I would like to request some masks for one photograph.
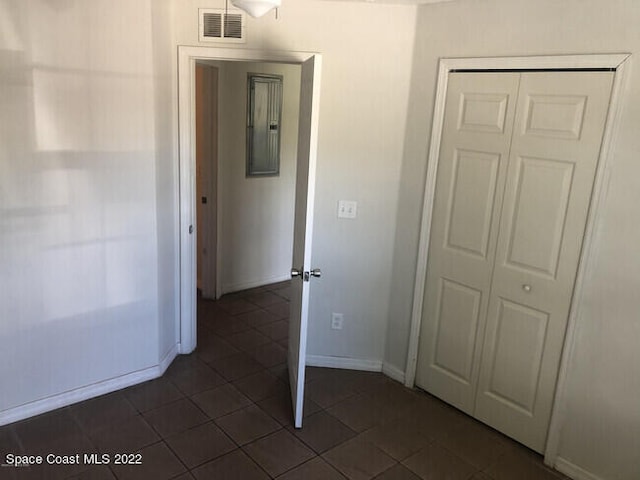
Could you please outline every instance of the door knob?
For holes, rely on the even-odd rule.
[[[524,284],[522,287],[523,290],[528,293],[531,292],[532,288],[531,285],[527,284]]]
[[[314,269],[310,271],[311,275],[315,277],[321,277],[322,271],[321,273],[321,269],[317,268]]]
[[[298,269],[292,268],[290,272],[291,277],[293,278],[302,276],[303,271],[302,269]]]

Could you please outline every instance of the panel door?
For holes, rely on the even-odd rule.
[[[613,82],[613,72],[530,72],[521,75],[514,130],[506,182],[489,304],[475,412],[477,418],[539,452],[544,448],[568,315]]]
[[[293,409],[294,424],[297,429],[302,427],[304,393],[308,318],[311,276],[302,272],[311,272],[311,245],[313,226],[313,218],[318,131],[321,57],[315,54],[302,64],[297,164],[293,254],[293,271],[299,272],[292,281],[292,292],[291,296],[288,349],[288,367]]]
[[[476,392],[480,350],[477,346],[482,342],[492,274],[500,211],[505,182],[519,78],[518,73],[452,73],[449,77],[443,131],[436,183],[427,274],[416,377],[417,385],[466,412],[472,414]]]

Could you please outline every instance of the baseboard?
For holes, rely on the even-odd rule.
[[[290,273],[285,275],[275,276],[264,279],[249,282],[234,284],[222,285],[221,292],[222,295],[235,292],[249,289],[281,282],[285,281],[290,280]]]
[[[382,366],[382,373],[392,379],[403,384],[404,386],[405,380],[405,372],[394,366],[386,362],[384,362]]]
[[[162,376],[177,354],[179,344],[175,344],[167,353],[158,365],[117,377],[75,389],[22,405],[0,412],[0,426],[6,425],[57,409],[112,392]]]
[[[382,362],[377,360],[361,359],[345,357],[340,357],[317,355],[306,355],[306,365],[308,366],[332,368],[356,370],[380,372],[382,370]]]
[[[561,457],[557,457],[555,463],[555,469],[571,478],[575,480],[603,480],[602,478],[594,474],[587,471],[576,465]]]

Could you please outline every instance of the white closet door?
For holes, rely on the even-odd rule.
[[[506,174],[519,79],[519,73],[452,73],[449,77],[433,214],[425,295],[416,377],[417,385],[472,415],[477,387],[479,359],[488,303],[500,211]]]
[[[534,72],[522,73],[504,197],[487,320],[475,412],[477,418],[539,452],[544,448],[568,315],[611,92],[613,72]]]

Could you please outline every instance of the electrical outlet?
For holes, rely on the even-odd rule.
[[[331,324],[331,328],[335,330],[341,330],[343,327],[344,315],[341,313],[332,313]]]

